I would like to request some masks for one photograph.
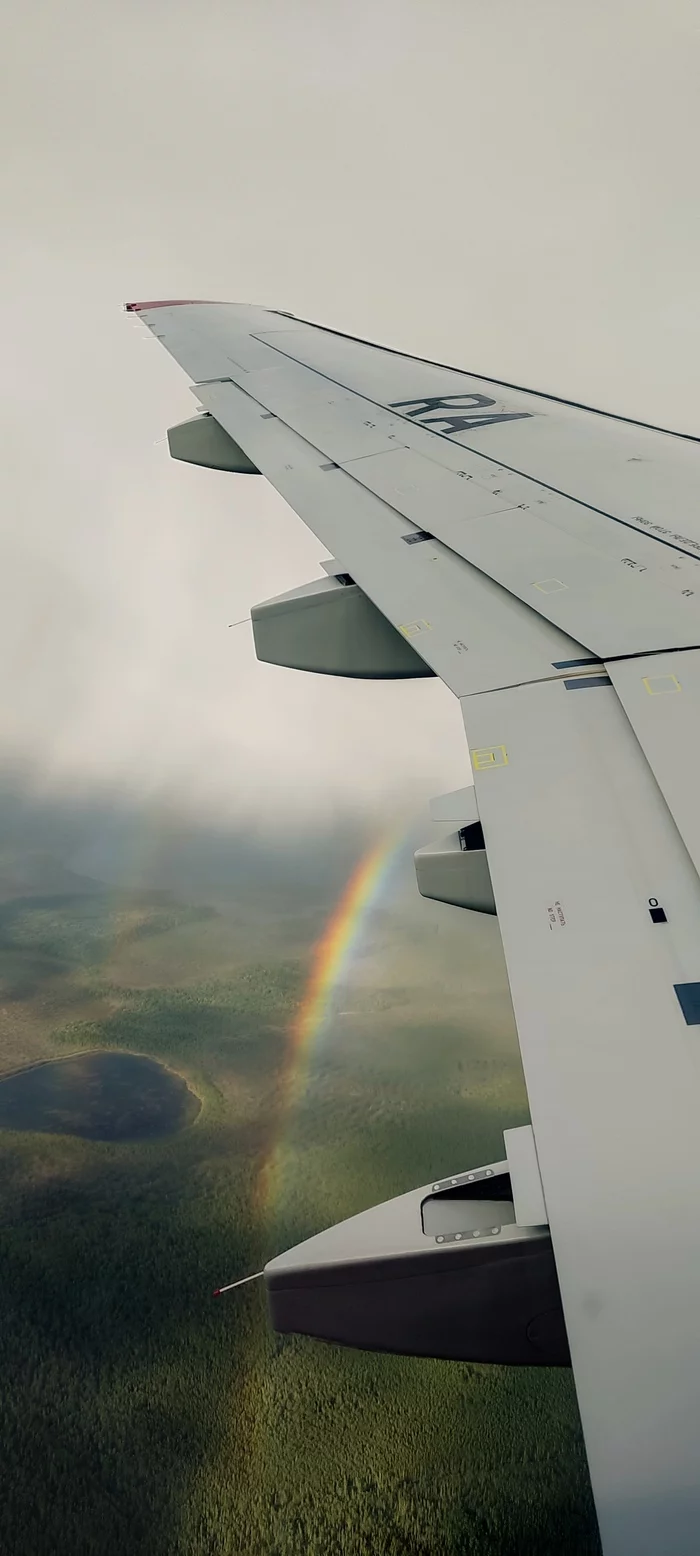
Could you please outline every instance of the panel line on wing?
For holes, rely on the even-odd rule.
[[[700,806],[698,802],[698,773],[700,769],[700,648],[679,655],[673,651],[646,658],[638,666],[633,658],[623,661],[606,661],[606,667],[618,696],[696,868],[700,875]]]

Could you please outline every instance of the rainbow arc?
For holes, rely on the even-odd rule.
[[[393,831],[375,844],[356,866],[313,951],[310,972],[303,998],[291,1025],[279,1091],[278,1127],[270,1147],[263,1161],[257,1183],[256,1200],[260,1211],[268,1211],[274,1198],[285,1139],[295,1108],[306,1089],[314,1047],[326,1023],[335,991],[346,975],[369,913],[386,881],[405,834]]]

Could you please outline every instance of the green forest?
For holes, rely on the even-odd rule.
[[[528,1117],[495,924],[412,900],[416,888],[401,882],[373,924],[317,1050],[303,1097],[290,1114],[285,1099],[288,1029],[303,993],[313,941],[333,903],[332,888],[317,883],[310,901],[290,902],[271,885],[250,912],[234,891],[191,904],[164,890],[123,895],[76,880],[56,895],[6,889],[0,902],[0,1074],[90,1049],[123,1050],[157,1059],[183,1077],[202,1103],[195,1123],[164,1138],[121,1143],[0,1128],[0,1551],[7,1556],[480,1556],[594,1556],[599,1547],[570,1371],[510,1369],[356,1353],[270,1332],[260,1282],[213,1301],[213,1287],[259,1269],[266,1258],[330,1222],[433,1177],[502,1156],[501,1130]],[[255,1190],[260,1167],[277,1141],[280,1167],[274,1199],[261,1207]]]

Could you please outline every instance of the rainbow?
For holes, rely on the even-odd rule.
[[[284,1141],[285,1125],[306,1087],[313,1047],[326,1022],[335,989],[345,974],[363,928],[367,912],[376,900],[405,834],[404,828],[400,833],[393,831],[376,843],[355,867],[312,953],[311,968],[302,1000],[290,1027],[287,1047],[280,1081],[276,1133],[262,1163],[256,1189],[257,1206],[262,1211],[269,1210],[273,1200]]]

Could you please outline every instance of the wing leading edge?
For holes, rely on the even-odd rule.
[[[318,622],[315,667],[345,674],[357,647],[347,583],[461,700],[477,800],[455,799],[458,845],[428,863],[432,881],[449,872],[443,900],[473,903],[463,885],[478,875],[480,899],[496,906],[506,957],[536,1143],[527,1170],[541,1175],[524,1196],[520,1153],[509,1171],[514,1203],[486,1226],[473,1204],[475,1173],[460,1175],[464,1230],[428,1236],[428,1191],[403,1197],[397,1222],[381,1218],[350,1233],[354,1254],[316,1252],[269,1273],[269,1288],[335,1290],[358,1260],[418,1260],[430,1240],[432,1258],[449,1257],[452,1283],[468,1265],[465,1239],[480,1237],[479,1269],[469,1266],[470,1292],[483,1280],[491,1241],[494,1271],[516,1244],[520,1270],[538,1258],[546,1281],[548,1239],[523,1231],[517,1203],[544,1204],[556,1267],[551,1312],[562,1304],[605,1556],[696,1556],[700,1523],[700,1241],[696,1212],[700,1175],[696,1155],[700,1005],[700,848],[693,784],[700,654],[700,515],[697,448],[686,439],[386,351],[266,309],[185,302],[133,307],[195,381],[192,392],[252,468],[263,473],[329,549],[335,587],[302,602],[307,621]],[[274,602],[275,633],[288,633],[287,663],[300,663],[300,605]],[[508,1341],[524,1359],[542,1331],[523,1308]],[[504,1181],[507,1162],[476,1173]],[[358,1341],[373,1344],[373,1311]],[[550,1326],[548,1359],[562,1359]]]

